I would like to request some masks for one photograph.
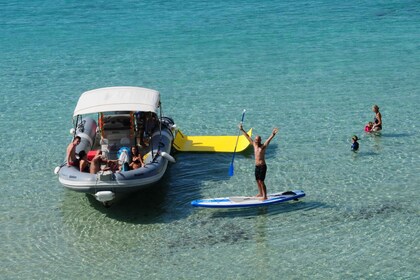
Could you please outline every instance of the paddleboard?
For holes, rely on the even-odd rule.
[[[294,190],[292,191],[287,191],[278,193],[268,194],[267,200],[259,200],[261,199],[256,197],[242,196],[238,196],[218,198],[214,198],[195,200],[191,202],[191,205],[195,207],[220,208],[226,208],[249,207],[259,207],[273,204],[280,203],[293,200],[297,200],[305,195],[304,191],[300,190]]]
[[[235,146],[237,142],[236,152],[241,152],[245,150],[250,144],[246,137],[244,135],[236,136],[190,136],[183,134],[179,129],[174,140],[173,146],[176,150],[184,152],[230,152],[228,153],[234,152]],[[248,135],[252,136],[252,128],[248,131]]]

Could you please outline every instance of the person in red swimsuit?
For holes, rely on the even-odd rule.
[[[257,135],[254,140],[245,132],[241,123],[239,126],[240,130],[254,147],[255,163],[255,176],[257,183],[259,192],[256,197],[261,197],[262,201],[267,199],[267,193],[266,186],[264,182],[266,174],[267,168],[265,160],[265,152],[270,142],[278,132],[278,128],[274,128],[269,138],[262,145],[261,140],[261,136]]]

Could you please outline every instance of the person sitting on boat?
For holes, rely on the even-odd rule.
[[[101,150],[98,150],[96,154],[93,158],[90,164],[90,172],[91,174],[95,174],[99,172],[100,171],[105,171],[110,170],[113,172],[115,172],[119,170],[118,160],[109,160],[103,155]],[[101,168],[103,164],[106,167]]]
[[[107,163],[107,161],[105,157],[103,157],[102,152],[101,150],[98,150],[96,154],[93,158],[90,165],[90,172],[91,174],[95,174],[101,170],[101,165]]]
[[[382,130],[382,119],[380,111],[379,113],[379,109],[378,105],[374,105],[372,108],[372,110],[375,114],[374,120],[374,124],[372,128],[372,131],[378,131]]]
[[[90,164],[87,157],[87,153],[83,150],[79,152],[79,166],[80,172],[85,172],[89,173],[90,171]]]
[[[121,171],[122,166],[120,164],[119,166],[119,161],[117,160],[106,160],[106,167],[102,170],[109,170],[113,172],[114,173],[118,171]]]
[[[66,158],[67,166],[78,166],[78,160],[76,157],[76,146],[80,144],[81,140],[81,137],[79,136],[75,136],[72,142],[68,145],[67,149]]]
[[[139,168],[145,166],[144,161],[143,163],[142,157],[137,146],[132,146],[131,149],[132,160],[130,164],[129,165],[130,169],[134,170]]]

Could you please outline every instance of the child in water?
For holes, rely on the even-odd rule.
[[[355,134],[352,138],[352,142],[351,149],[353,151],[357,151],[359,147],[359,143],[357,141],[359,140],[357,136]]]
[[[373,128],[373,122],[369,122],[365,127],[365,132],[371,132]]]

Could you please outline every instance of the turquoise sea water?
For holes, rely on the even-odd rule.
[[[0,102],[0,170],[2,194],[0,198],[0,279],[392,279],[418,279],[420,274],[420,194],[420,123],[419,119],[420,73],[420,1],[307,1],[116,1],[0,1]],[[150,87],[161,92],[164,113],[173,119],[186,135],[236,135],[242,110],[247,109],[244,126],[265,139],[275,125],[281,129],[267,151],[268,174],[266,182],[270,192],[301,188],[308,195],[299,202],[259,209],[219,210],[190,208],[190,201],[199,198],[234,195],[254,195],[257,190],[253,175],[253,154],[251,150],[235,156],[235,177],[227,176],[232,154],[174,154],[176,160],[161,183],[153,189],[136,194],[107,209],[88,196],[64,190],[52,170],[62,162],[66,146],[70,140],[71,116],[79,95],[87,89],[122,85]],[[380,136],[365,135],[364,124],[373,119],[372,104],[379,104],[383,117],[384,129]],[[350,152],[350,138],[354,133],[360,137],[360,152]]]

